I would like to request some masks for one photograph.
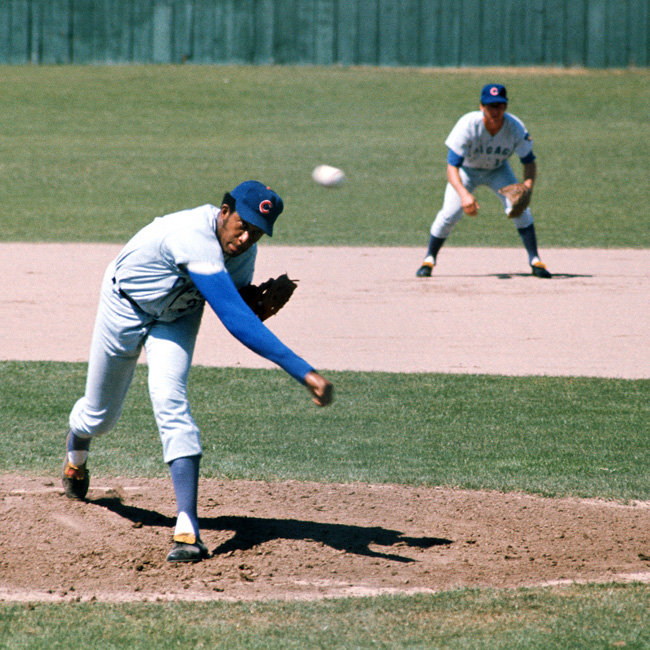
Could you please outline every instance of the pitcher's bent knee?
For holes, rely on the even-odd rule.
[[[121,413],[121,404],[119,408],[106,407],[102,409],[92,408],[83,397],[77,401],[71,412],[69,419],[69,425],[71,430],[80,437],[85,438],[89,438],[107,433],[115,427]]]

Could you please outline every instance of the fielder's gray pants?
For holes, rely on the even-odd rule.
[[[510,208],[509,201],[497,191],[502,188],[518,181],[507,160],[503,165],[494,170],[480,170],[463,167],[459,168],[461,180],[469,192],[473,193],[478,186],[483,185],[489,186],[500,200],[505,211]],[[431,235],[443,239],[448,238],[454,226],[464,215],[462,208],[460,197],[451,184],[447,183],[445,191],[443,205],[432,224],[430,231]],[[529,207],[520,216],[511,220],[517,229],[525,228],[533,223],[533,218]]]

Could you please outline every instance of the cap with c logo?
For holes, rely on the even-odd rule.
[[[500,84],[489,84],[484,86],[481,92],[481,98],[480,103],[483,105],[496,104],[503,103],[507,104],[508,102],[506,88]]]
[[[237,185],[230,193],[235,200],[237,212],[241,219],[263,230],[268,236],[272,236],[274,223],[283,210],[283,202],[280,196],[264,184],[258,181],[250,180]]]

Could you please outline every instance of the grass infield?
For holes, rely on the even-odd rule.
[[[201,429],[205,454],[202,464],[202,476],[233,479],[395,483],[529,492],[550,496],[600,497],[619,500],[650,499],[648,439],[650,435],[648,395],[650,380],[615,380],[580,378],[519,378],[494,376],[328,372],[338,389],[335,404],[325,410],[314,407],[305,390],[279,370],[226,369],[197,367],[191,371],[189,388],[193,414]],[[69,410],[84,390],[85,364],[5,362],[0,363],[0,429],[13,444],[0,446],[0,470],[44,474],[58,471]],[[121,419],[115,431],[96,441],[92,451],[94,475],[167,476],[146,387],[146,367],[139,366]]]
[[[45,642],[50,650],[69,649],[69,635],[57,634],[53,630],[72,629],[83,638],[84,646],[99,650],[161,650],[185,648],[284,650],[314,648],[321,650],[351,649],[418,650],[422,649],[475,650],[483,648],[493,650],[610,650],[614,648],[642,649],[650,646],[647,605],[650,587],[642,585],[594,585],[542,589],[500,590],[462,590],[427,596],[362,598],[300,603],[160,603],[120,605],[93,603],[76,603],[66,606],[41,604],[3,606],[0,627],[4,650],[40,650]]]

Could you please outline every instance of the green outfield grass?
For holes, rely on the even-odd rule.
[[[477,108],[480,87],[486,82],[502,81],[510,88],[510,110],[523,119],[534,138],[540,176],[533,204],[541,247],[646,247],[650,239],[650,222],[643,208],[650,184],[645,173],[650,129],[650,71],[436,70],[359,68],[172,66],[82,67],[1,67],[3,119],[0,125],[1,177],[0,241],[123,241],[155,216],[208,202],[220,202],[223,192],[245,178],[257,178],[272,185],[286,200],[286,210],[273,242],[294,245],[426,245],[430,224],[441,203],[445,180],[445,138],[460,114]],[[460,223],[448,245],[515,246],[521,245],[495,199],[484,187],[478,193],[482,217]],[[310,170],[323,161],[344,168],[349,178],[343,188],[327,191],[311,182]]]
[[[337,387],[337,400],[330,409],[315,408],[306,390],[279,370],[193,368],[189,387],[193,413],[202,431],[205,454],[202,464],[202,476],[237,479],[276,480],[293,479],[326,482],[363,482],[454,486],[466,488],[619,499],[650,499],[650,455],[649,380],[615,380],[580,378],[519,378],[494,376],[328,372]],[[13,443],[0,447],[0,472],[58,473],[69,410],[84,390],[85,364],[0,362],[0,429]],[[163,461],[146,386],[146,368],[139,366],[117,430],[93,443],[92,457],[93,475],[169,476]]]
[[[71,638],[54,630],[72,630],[83,639],[83,646],[95,650],[164,650],[182,648],[221,650],[338,650],[342,649],[421,650],[579,650],[644,649],[650,647],[650,631],[647,606],[650,588],[642,585],[601,585],[542,589],[502,590],[462,590],[430,596],[347,599],[302,603],[188,603],[113,605],[96,603],[80,603],[64,606],[43,604],[6,606],[1,609],[0,628],[4,650],[68,650]]]

